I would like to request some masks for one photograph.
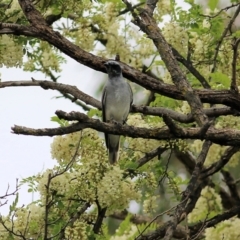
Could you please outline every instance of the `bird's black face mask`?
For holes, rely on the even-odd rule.
[[[122,72],[121,68],[119,64],[114,62],[108,62],[104,64],[106,67],[108,74],[112,77],[120,76]]]

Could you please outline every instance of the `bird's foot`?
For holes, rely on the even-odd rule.
[[[115,125],[121,126],[122,124],[119,122],[113,119],[111,119],[110,122],[111,123]]]

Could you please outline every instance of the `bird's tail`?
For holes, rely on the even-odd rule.
[[[109,134],[108,137],[108,144],[109,160],[110,164],[114,164],[118,161],[119,155],[118,150],[119,152],[119,143],[120,137],[119,135],[115,135]]]

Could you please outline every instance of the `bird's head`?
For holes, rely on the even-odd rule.
[[[114,77],[119,76],[122,74],[122,70],[120,65],[117,61],[111,60],[110,60],[105,63],[104,64],[110,77]]]

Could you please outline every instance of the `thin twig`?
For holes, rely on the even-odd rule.
[[[233,50],[232,68],[232,78],[231,85],[230,87],[232,91],[236,94],[240,93],[239,92],[237,84],[237,77],[236,75],[237,69],[236,65],[237,66],[238,51],[238,47],[240,42],[240,38],[238,38],[234,43],[232,46]]]
[[[212,175],[220,170],[230,161],[232,156],[237,152],[238,152],[240,148],[238,147],[230,147],[226,149],[224,153],[221,157],[220,160],[214,163],[207,168],[204,169],[201,173],[201,179],[207,178],[208,177]]]
[[[158,182],[159,182],[159,185],[163,182],[166,177],[168,177],[168,173],[167,173],[170,160],[170,159],[172,155],[172,151],[173,153],[172,148],[169,155],[170,156],[168,156],[166,165],[163,174],[162,172],[162,176]]]
[[[138,240],[149,227],[150,225],[160,217],[167,213],[168,213],[175,209],[181,204],[183,204],[186,200],[185,198],[184,200],[180,202],[180,203],[175,206],[174,206],[167,210],[155,216],[145,227],[141,232],[135,239]]]
[[[214,15],[210,15],[200,14],[199,15],[204,17],[213,18],[217,17],[218,15],[224,11],[226,11],[239,5],[240,5],[240,3],[235,3],[237,4],[233,4],[224,8],[222,8],[219,12]]]
[[[229,31],[231,31],[232,24],[233,24],[238,15],[240,11],[240,6],[238,3],[238,6],[234,14],[230,20],[227,26],[224,30],[218,42],[217,43],[215,50],[214,56],[213,59],[213,66],[211,70],[212,73],[215,72],[217,64],[217,59],[220,48],[221,45],[225,37]]]

